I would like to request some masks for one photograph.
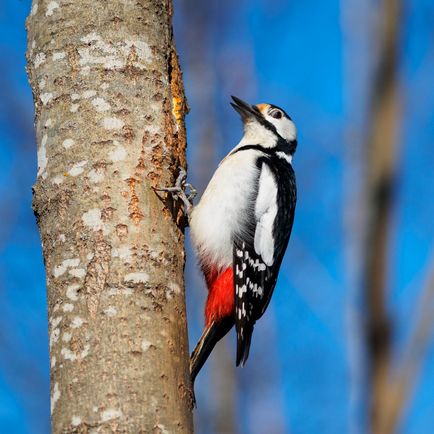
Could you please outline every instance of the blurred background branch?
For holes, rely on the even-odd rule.
[[[396,179],[397,137],[400,112],[399,106],[397,62],[400,14],[400,0],[383,0],[380,7],[380,17],[378,21],[378,59],[373,77],[370,113],[370,129],[367,135],[366,196],[367,227],[365,234],[365,259],[364,284],[366,300],[366,333],[368,357],[368,366],[371,386],[370,415],[373,434],[384,434],[384,413],[383,406],[386,401],[388,377],[390,373],[391,355],[391,325],[387,306],[388,288],[387,281],[388,249],[390,238],[390,227]]]

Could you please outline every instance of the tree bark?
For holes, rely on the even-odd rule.
[[[184,254],[181,212],[173,203],[163,201],[150,187],[174,184],[178,166],[186,166],[184,116],[187,109],[171,28],[172,5],[170,0],[113,1],[89,0],[34,0],[28,22],[28,73],[34,96],[36,133],[38,145],[38,172],[34,192],[34,207],[41,235],[47,280],[51,371],[52,432],[192,433],[191,395],[188,367],[188,349],[183,280]]]

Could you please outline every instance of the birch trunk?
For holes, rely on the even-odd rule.
[[[184,259],[183,234],[179,210],[161,201],[151,188],[174,183],[178,166],[186,164],[184,118],[186,107],[181,75],[173,42],[171,25],[172,5],[170,1],[34,0],[28,22],[28,73],[34,96],[38,150],[38,172],[34,192],[34,207],[41,235],[47,280],[51,371],[52,432],[192,433],[191,394],[188,370],[188,349],[183,280]]]

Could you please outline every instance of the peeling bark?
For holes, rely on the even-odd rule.
[[[52,432],[192,433],[191,394],[188,367],[188,349],[183,280],[184,252],[180,210],[166,205],[150,187],[173,184],[179,165],[186,167],[184,118],[187,108],[171,27],[172,4],[168,0],[154,1],[34,0],[28,21],[28,73],[34,96],[36,133],[38,145],[38,172],[34,192],[34,208],[42,239],[47,281],[51,371]]]

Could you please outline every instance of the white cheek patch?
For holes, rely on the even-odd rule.
[[[281,137],[287,141],[291,141],[296,140],[297,133],[295,125],[292,121],[285,117],[278,119],[276,119],[269,115],[266,115],[266,119],[275,126],[278,133]]]

